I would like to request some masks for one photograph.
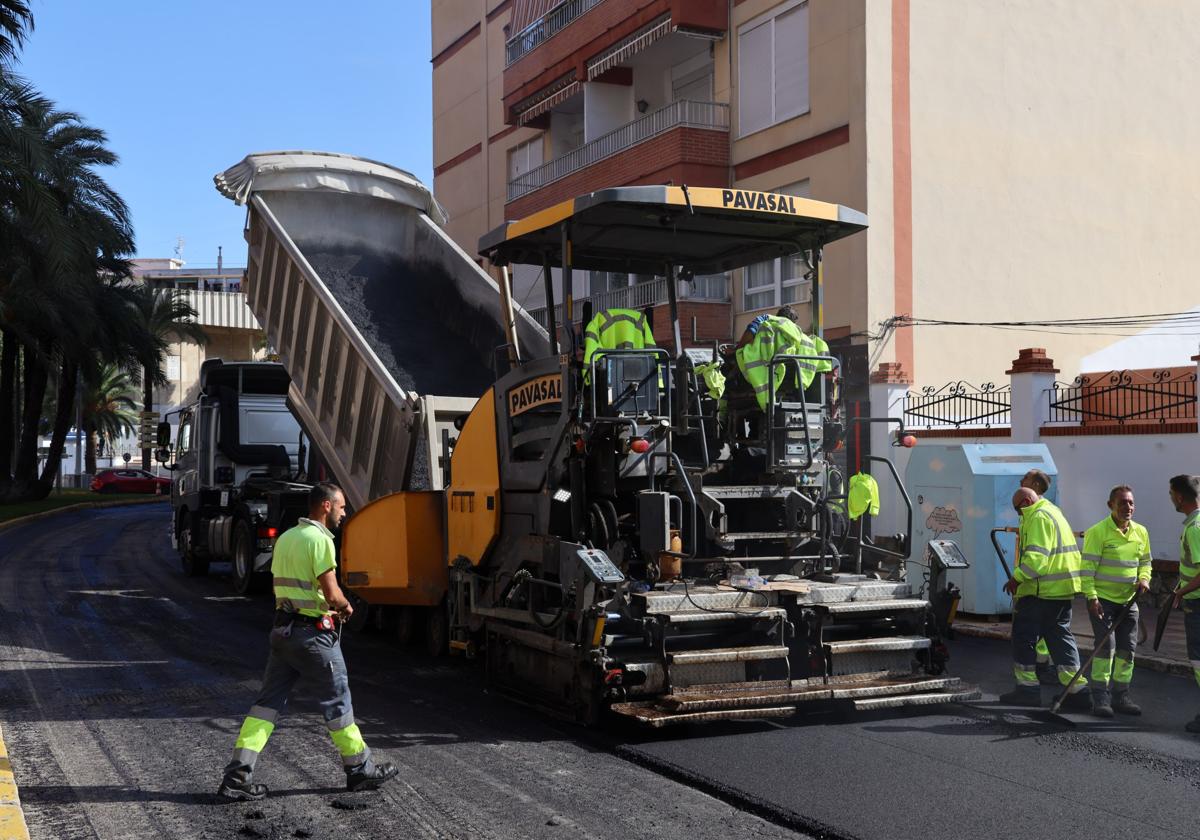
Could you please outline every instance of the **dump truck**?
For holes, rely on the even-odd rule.
[[[847,703],[859,709],[952,702],[978,697],[978,690],[945,673],[944,625],[930,603],[945,600],[944,568],[932,561],[928,585],[867,574],[864,554],[907,558],[906,539],[896,551],[842,525],[847,484],[833,454],[845,441],[835,355],[786,352],[769,359],[765,402],[739,377],[739,365],[715,348],[730,382],[719,400],[702,380],[680,336],[676,282],[802,252],[813,269],[811,334],[822,335],[823,247],[866,229],[866,217],[850,208],[780,194],[679,186],[624,187],[593,192],[485,234],[477,252],[501,270],[497,281],[444,233],[444,213],[427,190],[408,173],[374,162],[319,152],[252,155],[215,179],[222,194],[248,205],[248,299],[293,380],[289,399],[355,510],[343,530],[341,575],[346,588],[373,605],[422,616],[429,648],[483,657],[490,683],[505,692],[590,725],[613,716],[656,727],[700,721],[787,716],[810,704]],[[585,356],[576,323],[600,314],[578,308],[573,278],[578,271],[615,271],[666,278],[670,333],[642,347],[603,347]],[[514,303],[508,266],[538,266],[545,281],[547,330]],[[886,480],[901,484],[888,459],[867,455]],[[457,400],[440,418],[433,387]],[[563,324],[554,323],[559,287]],[[828,370],[807,383],[803,370]]]
[[[212,562],[231,562],[233,587],[240,594],[249,594],[270,587],[269,563],[275,538],[305,514],[309,484],[302,482],[307,469],[306,447],[298,424],[285,403],[289,377],[280,364],[269,362],[224,362],[216,357],[201,364],[197,401],[178,409],[178,430],[172,443],[170,423],[165,419],[157,428],[158,457],[174,475],[171,488],[172,517],[169,536],[180,557],[182,572],[192,578],[206,575]]]

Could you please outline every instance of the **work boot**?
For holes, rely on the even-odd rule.
[[[260,800],[268,794],[268,788],[265,784],[249,782],[249,781],[242,782],[226,777],[222,782],[217,792],[217,797],[232,801],[247,801]]]
[[[1060,685],[1058,679],[1056,668],[1049,662],[1037,662],[1035,668],[1035,672],[1040,685],[1055,687]]]
[[[1140,705],[1136,703],[1130,698],[1129,693],[1127,691],[1114,693],[1113,698],[1112,707],[1115,712],[1126,715],[1135,716],[1139,716],[1143,713]]]
[[[372,770],[347,773],[347,790],[353,792],[376,789],[389,780],[393,778],[398,774],[398,770],[392,762],[385,762],[375,766]]]
[[[1040,689],[1036,687],[1025,687],[1019,686],[1013,690],[1000,695],[998,701],[1004,705],[1027,707],[1038,707],[1042,706]]]
[[[1090,689],[1091,699],[1091,711],[1094,716],[1102,718],[1112,718],[1114,714],[1112,706],[1110,702],[1110,694],[1107,687],[1099,688],[1093,688]]]
[[[1200,715],[1196,715],[1198,716],[1185,724],[1185,730],[1190,733],[1196,734],[1200,734]]]
[[[1092,699],[1088,690],[1083,690],[1072,694],[1068,694],[1061,704],[1061,708],[1069,711],[1084,712],[1092,711],[1093,707]],[[1109,709],[1109,713],[1108,717],[1112,717],[1111,708],[1106,702],[1105,707]]]

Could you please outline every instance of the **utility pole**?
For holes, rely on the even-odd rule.
[[[77,477],[76,486],[82,490],[82,481],[83,469],[81,452],[82,434],[82,399],[83,395],[81,371],[76,376],[76,422],[75,461]]]

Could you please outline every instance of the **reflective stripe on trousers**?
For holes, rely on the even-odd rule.
[[[252,777],[257,759],[275,727],[275,722],[285,709],[292,689],[302,677],[315,690],[327,727],[347,772],[372,770],[371,754],[355,722],[346,669],[338,637],[331,633],[318,631],[311,623],[298,621],[289,626],[273,628],[270,635],[271,650],[258,699],[243,723],[231,762],[225,769],[226,779],[244,783]]]

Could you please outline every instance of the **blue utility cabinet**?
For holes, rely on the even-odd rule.
[[[980,615],[1011,613],[1011,599],[1003,590],[1006,578],[989,538],[992,528],[1019,524],[1010,502],[1022,476],[1031,469],[1040,469],[1052,479],[1047,498],[1057,503],[1057,471],[1049,450],[1044,444],[970,444],[942,445],[921,443],[912,450],[905,474],[905,485],[914,505],[912,551],[907,569],[908,579],[915,593],[929,572],[924,565],[927,542],[934,539],[954,539],[970,562],[970,569],[949,571],[948,576],[963,591],[959,611]],[[1015,559],[1015,534],[999,534],[1000,543],[1004,548],[1010,569]]]

